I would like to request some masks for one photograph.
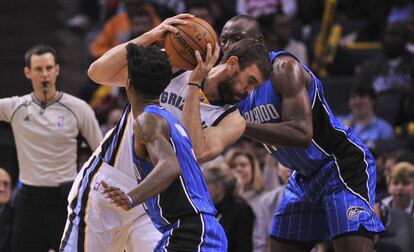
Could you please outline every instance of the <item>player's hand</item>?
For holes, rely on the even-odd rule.
[[[182,14],[179,14],[173,17],[168,18],[166,19],[160,24],[156,27],[149,31],[148,34],[150,34],[151,38],[154,42],[163,40],[164,39],[167,32],[177,33],[179,31],[175,26],[179,25],[188,24],[187,23],[186,19],[194,17],[194,15],[186,13]]]
[[[122,190],[117,187],[109,186],[106,182],[102,181],[101,180],[101,185],[102,185],[104,189],[103,193],[104,193],[106,198],[110,199],[110,202],[115,205],[127,211],[132,208],[131,207],[129,200],[127,196]]]
[[[209,72],[215,64],[218,59],[220,51],[220,46],[219,48],[217,41],[214,48],[214,52],[212,52],[212,47],[210,43],[207,44],[207,48],[206,57],[204,61],[203,60],[199,51],[197,50],[196,49],[195,54],[197,61],[197,65],[195,69],[193,71],[190,76],[189,82],[192,83],[201,84],[201,83],[207,76]]]

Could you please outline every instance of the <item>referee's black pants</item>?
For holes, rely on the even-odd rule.
[[[15,218],[12,236],[12,250],[15,252],[46,252],[50,249],[58,251],[67,216],[67,201],[66,197],[59,187],[38,187],[23,185],[21,189],[18,191],[14,200]]]

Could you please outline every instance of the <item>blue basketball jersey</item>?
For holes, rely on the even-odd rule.
[[[158,115],[165,119],[169,126],[170,142],[177,156],[181,168],[182,174],[162,193],[147,200],[144,205],[156,228],[163,233],[170,228],[172,224],[178,221],[180,217],[197,214],[205,214],[215,216],[216,210],[213,203],[204,180],[202,172],[196,160],[190,139],[185,129],[173,115],[162,107],[152,105],[145,108],[144,112]],[[152,163],[137,158],[133,149],[134,162],[140,174],[142,180],[151,172],[154,167]]]
[[[280,162],[285,166],[295,170],[299,173],[306,176],[310,176],[316,173],[329,162],[335,162],[341,177],[349,188],[369,201],[368,189],[363,182],[368,180],[367,175],[367,169],[368,165],[366,158],[371,156],[368,150],[362,143],[362,142],[351,134],[349,127],[342,125],[340,121],[334,116],[324,97],[322,84],[318,78],[311,72],[309,68],[303,65],[304,69],[310,74],[312,80],[307,89],[310,103],[312,108],[313,138],[311,143],[307,148],[291,147],[277,147],[265,144],[265,148]],[[249,97],[239,103],[238,106],[245,119],[252,122],[261,123],[275,123],[282,122],[282,96],[273,88],[271,80],[267,80],[262,86],[256,88]],[[287,55],[297,59],[290,53],[283,51],[269,53],[272,61],[281,55]]]

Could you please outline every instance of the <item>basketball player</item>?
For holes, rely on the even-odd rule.
[[[76,179],[69,196],[68,216],[65,232],[62,238],[61,251],[76,251],[84,247],[94,251],[117,251],[126,248],[130,251],[152,251],[160,237],[159,232],[153,227],[141,204],[126,213],[108,203],[98,191],[101,190],[100,182],[104,179],[109,183],[122,180],[121,184],[125,185],[124,191],[131,191],[137,184],[135,177],[139,177],[132,161],[131,149],[132,143],[132,127],[133,117],[130,111],[130,106],[126,106],[122,116],[116,127],[106,135],[105,139],[88,161]],[[238,86],[236,90],[230,89],[231,93],[240,93],[244,94],[269,76],[271,66],[264,46],[259,43],[251,41],[243,44],[228,64],[222,64],[216,69],[216,73],[210,84],[206,85],[206,96],[219,100],[220,95],[218,89],[219,81],[226,91],[229,77],[236,78]],[[198,156],[203,160],[211,159],[221,153],[223,149],[237,140],[244,131],[245,121],[234,108],[202,103],[199,112],[204,122],[203,127],[212,127],[203,129],[203,134],[209,142],[205,145],[210,147]],[[125,43],[110,50],[92,64],[88,72],[89,76],[99,83],[118,86],[126,86],[128,77]],[[187,85],[190,80],[191,71],[184,72],[180,71],[175,76],[169,85],[160,97],[160,103],[177,117],[182,118],[183,104],[187,89],[194,87]],[[175,25],[185,24],[185,19],[193,16],[188,14],[181,14],[172,18],[168,18],[160,25],[130,42],[144,47],[162,39],[167,32],[177,32]],[[252,57],[240,59],[240,64],[261,66],[251,73],[238,67],[237,55],[246,53]],[[249,78],[253,78],[258,81],[246,83]]]
[[[213,159],[222,153],[225,148],[238,140],[244,131],[245,121],[235,107],[231,105],[244,98],[258,85],[270,76],[271,67],[267,51],[262,43],[250,39],[235,44],[233,50],[222,59],[219,65],[212,68],[202,85],[202,79],[194,80],[198,86],[189,86],[191,71],[178,71],[174,73],[172,81],[160,96],[160,104],[181,120],[190,132],[190,136],[194,136],[191,132],[194,127],[186,122],[194,122],[194,116],[200,117],[201,125],[196,124],[198,136],[203,141],[193,143],[198,162],[203,162]],[[89,67],[88,73],[91,79],[98,83],[114,86],[125,86],[127,82],[127,74],[125,54],[126,43],[111,49]],[[167,19],[154,29],[128,42],[144,46],[163,40],[167,32],[179,32],[175,25],[186,24],[185,18],[194,17],[189,14],[181,14],[171,18]],[[183,106],[187,101],[187,91],[195,88],[197,95],[197,104],[201,107]]]
[[[190,139],[185,129],[175,117],[163,107],[159,106],[159,96],[168,84],[172,74],[166,54],[152,46],[145,48],[131,43],[127,47],[129,78],[130,85],[127,90],[135,119],[134,124],[134,160],[140,175],[140,182],[138,186],[127,194],[121,189],[103,181],[104,192],[111,202],[125,210],[129,210],[139,204],[145,203],[146,209],[154,224],[163,236],[154,251],[178,251],[183,252],[208,251],[227,252],[227,241],[224,231],[219,223],[215,218],[216,211],[203,177],[201,170],[195,158]],[[211,50],[206,54],[206,62],[199,61],[198,68],[210,69],[217,59],[219,50],[217,46],[217,55],[213,56]],[[193,76],[198,73],[195,69]]]
[[[270,246],[272,251],[310,251],[316,242],[328,238],[332,239],[336,251],[373,251],[373,235],[384,230],[383,226],[374,214],[373,209],[375,193],[375,161],[366,147],[344,126],[334,117],[323,95],[322,84],[308,68],[300,63],[295,56],[287,52],[270,52],[273,65],[272,77],[261,86],[255,89],[249,97],[237,105],[247,121],[246,129],[244,135],[264,144],[267,150],[284,165],[295,170],[290,179],[279,207],[274,216]],[[232,18],[224,25],[221,36],[222,50],[229,50],[232,44],[244,38],[252,38],[262,41],[263,37],[259,24],[253,17],[240,15]]]

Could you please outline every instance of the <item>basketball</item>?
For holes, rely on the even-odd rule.
[[[189,22],[185,25],[177,25],[179,32],[175,34],[171,33],[172,32],[167,33],[164,43],[164,47],[169,58],[171,64],[176,67],[185,70],[191,70],[195,68],[197,64],[197,60],[194,51],[198,50],[204,60],[207,50],[207,44],[210,43],[212,47],[213,52],[217,38],[216,33],[209,23],[199,18],[195,17],[187,20]]]

